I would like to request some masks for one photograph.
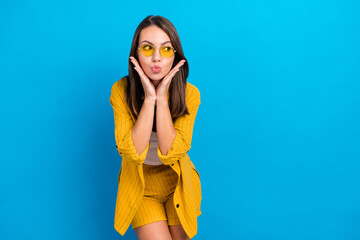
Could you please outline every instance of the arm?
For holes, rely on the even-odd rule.
[[[128,109],[127,104],[124,98],[124,84],[118,81],[113,86],[111,90],[110,102],[113,108],[114,113],[115,135],[116,146],[120,155],[129,159],[137,163],[143,163],[145,159],[150,146],[150,138],[152,126],[152,122],[154,111],[154,107],[151,107],[151,103],[145,102],[142,107],[138,118],[135,123],[132,119],[131,114]],[[150,117],[151,121],[145,121],[145,117]]]
[[[142,153],[146,148],[149,143],[153,125],[154,114],[155,100],[151,100],[145,99],[137,119],[133,127],[132,128],[132,138],[138,154]]]
[[[191,144],[194,124],[196,116],[200,103],[200,91],[196,88],[194,86],[186,99],[188,108],[190,114],[179,117],[173,124],[171,119],[169,110],[165,111],[164,109],[160,110],[159,108],[164,108],[165,103],[161,105],[164,107],[160,107],[161,104],[159,104],[156,114],[156,121],[158,136],[159,145],[158,146],[157,152],[160,159],[164,164],[169,165],[184,157],[191,148]],[[169,142],[172,144],[165,144]]]
[[[167,155],[168,152],[171,147],[172,144],[177,133],[172,120],[170,111],[167,100],[163,101],[157,101],[156,116],[157,135],[158,139],[158,146],[162,154],[163,155]]]

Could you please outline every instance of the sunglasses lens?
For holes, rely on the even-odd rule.
[[[167,58],[168,58],[174,55],[174,49],[170,47],[166,46],[162,46],[164,47],[161,47],[160,51],[161,55]]]
[[[154,52],[154,47],[153,47],[150,45],[143,45],[140,47],[140,51],[143,55],[147,56],[151,56]]]
[[[145,56],[150,56],[154,54],[155,50],[156,49],[152,46],[148,44],[147,44],[140,46],[140,52]],[[164,46],[160,48],[160,53],[163,57],[168,58],[173,56],[175,52],[173,48],[168,46]]]

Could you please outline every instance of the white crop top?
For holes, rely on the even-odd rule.
[[[151,134],[150,141],[150,145],[145,161],[144,159],[144,164],[151,165],[163,165],[163,163],[159,158],[157,154],[158,141],[157,134],[156,132],[152,131]]]

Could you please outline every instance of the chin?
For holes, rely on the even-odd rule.
[[[157,75],[152,75],[148,76],[151,80],[155,81],[159,81],[163,79],[164,77],[164,76],[156,74]]]
[[[156,81],[160,81],[164,78],[151,78],[151,80]]]

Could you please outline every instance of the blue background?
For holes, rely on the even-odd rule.
[[[198,219],[199,229],[195,239],[284,239],[360,239],[360,36],[360,1],[267,1],[261,0],[204,2],[194,1],[167,2],[131,1],[0,1],[0,105],[1,136],[0,201],[0,239],[137,239],[131,225],[123,238],[113,228],[118,174],[122,160],[115,147],[113,114],[109,99],[112,84],[127,74],[127,65],[132,37],[137,26],[148,14],[163,15],[173,22],[179,33],[190,68],[189,82],[197,86],[201,94],[201,103],[195,124],[192,146],[189,156],[200,173],[203,191],[202,214]]]

